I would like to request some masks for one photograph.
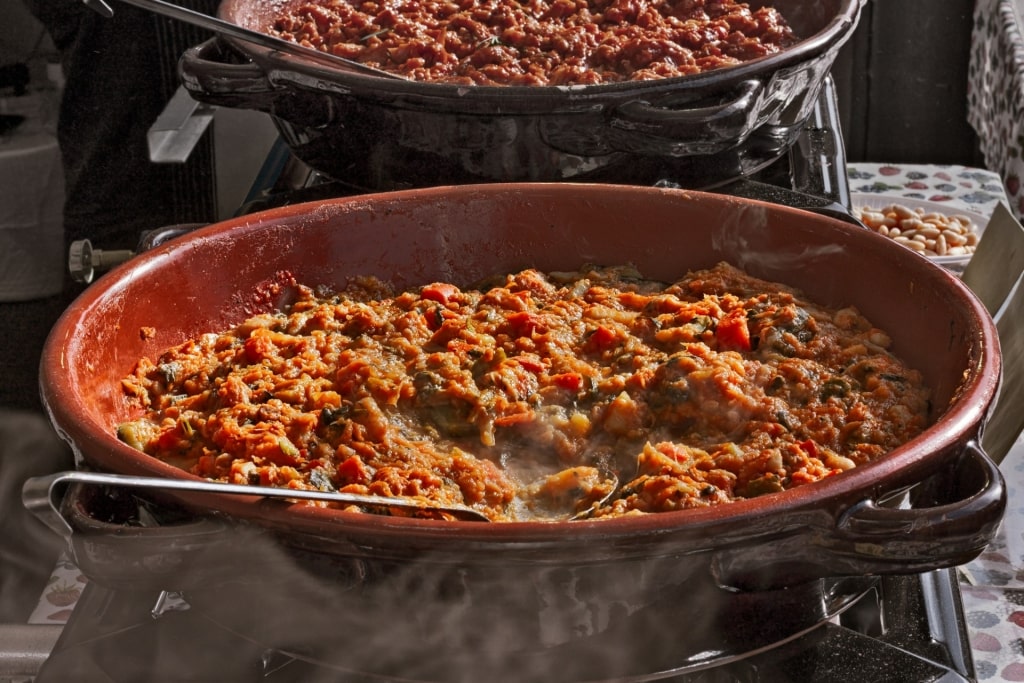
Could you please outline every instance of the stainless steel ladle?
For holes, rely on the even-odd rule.
[[[221,35],[225,35],[254,44],[315,62],[321,66],[355,72],[396,80],[409,80],[402,76],[375,68],[358,62],[306,47],[271,35],[258,32],[203,13],[185,8],[160,0],[118,0],[124,3],[199,27]],[[104,0],[83,0],[84,4],[105,17],[112,17],[115,10]]]

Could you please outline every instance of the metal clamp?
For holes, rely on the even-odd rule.
[[[92,282],[98,270],[107,270],[132,258],[136,253],[129,250],[106,250],[94,249],[91,243],[88,239],[73,241],[69,247],[68,268],[71,276],[74,281],[87,284]]]
[[[74,281],[87,284],[92,282],[97,272],[108,270],[129,260],[137,255],[159,246],[170,240],[206,226],[206,223],[187,223],[161,227],[156,229],[144,231],[140,237],[136,250],[103,250],[95,248],[88,239],[78,240],[71,243],[68,256],[68,269]]]

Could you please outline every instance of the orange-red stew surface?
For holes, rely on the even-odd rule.
[[[926,425],[930,398],[920,375],[888,352],[889,338],[852,308],[826,309],[785,286],[756,279],[725,263],[667,285],[648,281],[629,266],[546,274],[527,269],[471,290],[440,282],[394,294],[374,279],[361,279],[336,296],[299,287],[300,298],[286,311],[255,316],[231,330],[207,334],[173,348],[155,360],[142,359],[122,384],[139,417],[119,426],[119,437],[139,449],[207,478],[238,483],[411,497],[478,508],[495,521],[513,521],[590,508],[593,517],[662,512],[722,504],[806,485],[876,459],[918,434]],[[609,498],[611,471],[621,481]]]
[[[776,53],[798,42],[786,20],[772,6],[750,9],[749,4],[727,0],[313,0],[291,4],[277,16],[269,32],[278,37],[419,81],[485,85],[581,85],[682,76],[733,65]]]

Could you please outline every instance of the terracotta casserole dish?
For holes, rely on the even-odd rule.
[[[910,442],[869,465],[794,490],[696,510],[561,523],[519,522],[497,524],[390,517],[263,500],[252,496],[165,495],[161,501],[185,512],[173,526],[153,528],[113,527],[72,510],[79,563],[95,580],[136,585],[151,582],[187,591],[198,607],[230,595],[233,609],[217,615],[263,638],[303,640],[313,632],[343,633],[363,653],[386,641],[387,657],[375,656],[360,666],[407,677],[462,678],[456,659],[469,656],[480,676],[514,656],[518,666],[550,670],[553,659],[581,667],[580,680],[630,674],[596,653],[643,651],[651,670],[696,665],[734,649],[745,623],[757,623],[758,637],[783,639],[819,623],[862,588],[862,577],[952,567],[975,558],[993,538],[1006,504],[1002,478],[977,444],[999,387],[1001,367],[996,328],[982,305],[956,277],[891,241],[851,223],[773,204],[693,191],[583,184],[498,184],[413,190],[295,205],[228,220],[165,243],[106,274],[74,302],[53,330],[44,350],[40,389],[52,421],[86,467],[122,473],[177,478],[189,476],[118,441],[114,427],[127,417],[120,382],[137,360],[203,332],[225,328],[278,306],[286,274],[305,284],[342,286],[350,276],[375,275],[404,287],[441,280],[464,284],[526,267],[565,272],[587,263],[636,265],[645,276],[670,282],[693,270],[728,261],[753,275],[797,287],[825,305],[853,305],[893,338],[893,352],[921,371],[932,390],[932,425]],[[665,638],[672,639],[671,658],[654,652]],[[121,562],[130,546],[137,555]]]

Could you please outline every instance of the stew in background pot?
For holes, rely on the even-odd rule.
[[[450,0],[415,2],[379,2],[375,0],[316,0],[292,6],[278,15],[269,33],[294,42],[416,80],[474,85],[581,85],[684,76],[738,64],[779,52],[798,41],[782,14],[769,5],[752,10],[747,3],[694,0],[533,0],[529,2]]]

